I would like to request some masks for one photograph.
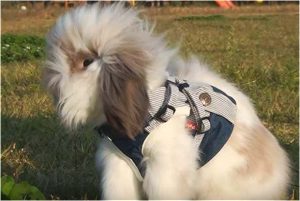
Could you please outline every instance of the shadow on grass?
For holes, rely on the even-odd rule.
[[[27,181],[31,184],[38,187],[45,195],[47,199],[99,199],[99,191],[98,187],[99,179],[98,175],[96,171],[94,156],[96,149],[97,135],[91,129],[84,132],[71,133],[62,128],[55,116],[50,115],[47,117],[43,116],[39,116],[31,118],[23,119],[14,118],[2,115],[2,161],[1,165],[2,169],[2,175],[11,175],[18,181]]]
[[[45,195],[49,199],[99,199],[100,195],[98,187],[99,177],[96,171],[94,160],[94,156],[96,149],[97,135],[91,130],[82,131],[71,133],[62,128],[58,120],[55,116],[51,114],[47,116],[39,116],[31,118],[23,119],[14,118],[2,115],[2,175],[11,175],[18,181],[27,181],[31,184],[38,187]],[[289,143],[285,141],[280,141],[282,145],[289,154],[292,162],[292,176],[291,193],[294,192],[296,199],[299,198],[298,184],[299,168],[297,162],[299,158],[298,151],[299,146],[297,142]]]
[[[291,171],[291,179],[290,192],[291,196],[293,194],[294,199],[298,200],[299,198],[299,146],[298,142],[289,143],[281,141],[280,142],[280,143],[282,146],[287,152],[290,159],[291,165],[290,163]]]

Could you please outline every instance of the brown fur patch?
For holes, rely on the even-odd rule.
[[[76,51],[73,45],[69,44],[66,42],[62,42],[60,47],[64,52],[66,54],[68,63],[70,67],[70,71],[71,73],[75,73],[83,71],[86,69],[83,64],[84,60],[87,59],[94,59],[97,57],[97,53],[95,53],[95,51],[88,50],[90,51]]]
[[[119,80],[115,82],[117,85],[122,86],[121,88],[117,87],[110,88],[110,91],[104,94],[102,92],[102,97],[103,95],[108,96],[103,99],[104,111],[108,122],[114,129],[118,130],[122,134],[126,135],[132,138],[136,136],[143,128],[145,118],[147,113],[148,103],[147,92],[141,81],[137,80]]]
[[[147,58],[142,51],[136,51],[136,49],[129,49],[119,51],[119,54],[113,57],[114,62],[109,64],[105,64],[102,66],[100,78],[100,87],[104,111],[108,122],[113,128],[119,131],[121,135],[127,136],[131,138],[135,137],[143,128],[149,105],[144,69],[148,62]]]
[[[262,125],[258,125],[254,128],[244,127],[240,125],[237,125],[236,131],[230,139],[229,144],[238,151],[238,153],[244,156],[247,162],[247,165],[240,168],[236,171],[240,174],[247,175],[251,176],[253,174],[260,175],[262,182],[266,178],[272,175],[273,171],[275,167],[274,167],[277,162],[277,157],[282,154],[278,152],[281,150],[277,142],[268,130]],[[247,137],[244,143],[238,140],[240,134],[241,134]]]

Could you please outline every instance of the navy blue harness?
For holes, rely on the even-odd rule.
[[[234,124],[222,116],[214,113],[210,112],[208,119],[210,123],[210,129],[204,132],[201,132],[201,122],[205,119],[197,115],[194,110],[191,109],[191,115],[194,120],[197,127],[195,130],[191,130],[191,133],[194,137],[198,135],[203,135],[202,141],[199,146],[199,155],[200,153],[199,167],[203,166],[208,162],[220,151],[227,141],[231,135],[234,125]],[[126,137],[110,137],[110,139],[113,143],[119,150],[133,161],[135,165],[138,169],[143,178],[145,174],[145,166],[142,162],[143,157],[142,152],[142,146],[149,133],[149,132],[145,130],[140,133],[133,139]],[[164,99],[163,103],[155,115],[151,116],[150,114],[148,120],[147,118],[145,128],[151,120],[156,119],[160,121],[164,122],[161,117],[168,108],[175,111],[176,110],[172,106],[168,105],[168,96],[169,90],[166,90]],[[102,135],[111,134],[108,136],[127,136],[118,134],[119,131],[114,130],[111,126],[106,123],[95,129]],[[183,92],[184,88],[189,87],[188,83],[181,84],[167,81],[165,86],[168,88],[168,85],[172,84],[177,86],[180,92]],[[226,97],[236,106],[235,100],[216,87],[212,87],[213,91],[221,94]],[[194,103],[190,100],[191,96],[187,98],[189,104],[191,108],[195,107]],[[185,93],[186,97],[190,95]]]

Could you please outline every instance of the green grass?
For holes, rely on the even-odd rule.
[[[24,61],[31,60],[39,58],[44,58],[45,40],[44,38],[36,37],[38,36],[25,35],[3,34],[1,36],[1,62],[3,63],[7,63],[15,61],[20,61],[18,62]]]
[[[96,134],[92,132],[70,133],[63,129],[57,118],[50,99],[41,87],[40,82],[40,69],[42,64],[39,60],[26,63],[10,63],[2,67],[2,154],[2,169],[4,174],[10,175],[14,176],[16,180],[24,180],[29,181],[39,187],[42,192],[46,194],[49,199],[52,195],[61,199],[74,199],[82,198],[86,195],[90,198],[96,198],[98,196],[97,189],[98,188],[96,171],[94,167],[94,155],[96,146],[95,142]]]
[[[216,20],[222,20],[227,19],[222,15],[210,15],[206,16],[186,16],[180,17],[175,20],[179,21],[192,20],[203,20],[207,21]]]
[[[291,189],[298,199],[299,140],[298,134],[299,112],[298,108],[299,75],[298,71],[299,25],[298,15],[284,10],[271,15],[269,13],[256,15],[243,14],[243,9],[239,11],[234,11],[235,15],[228,13],[221,14],[215,13],[207,15],[186,15],[182,17],[178,15],[158,16],[157,25],[158,32],[167,31],[167,39],[172,47],[180,42],[182,56],[187,57],[192,53],[210,65],[227,79],[234,83],[252,99],[260,117],[264,123],[274,134],[288,153],[293,165],[293,179]],[[40,59],[32,59],[25,61],[2,64],[1,84],[2,96],[1,114],[2,138],[2,175],[12,175],[17,182],[24,180],[37,187],[45,194],[48,199],[94,199],[99,198],[98,185],[99,178],[94,165],[94,155],[97,144],[97,136],[91,129],[87,129],[72,133],[64,129],[60,124],[51,100],[40,84],[40,71],[44,61]],[[5,23],[19,22],[11,17],[4,17],[2,33],[23,34],[30,34],[34,36],[43,36],[52,24],[57,15],[39,19],[46,23],[39,30],[40,22],[35,25],[17,27],[9,26]],[[33,16],[25,16],[24,22],[27,17],[33,20]],[[3,13],[10,14],[7,10]]]

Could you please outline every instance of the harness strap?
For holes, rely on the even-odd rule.
[[[171,90],[170,86],[166,81],[165,85],[166,89],[164,95],[164,99],[162,104],[158,111],[151,117],[150,116],[149,122],[153,120],[154,119],[161,122],[165,122],[167,121],[161,118],[161,117],[166,111],[169,105],[168,105],[171,95]],[[175,109],[174,107],[174,111],[175,113]]]
[[[138,169],[136,164],[134,163],[132,159],[127,156],[114,144],[110,138],[103,133],[102,132],[101,139],[102,141],[103,139],[106,143],[110,145],[110,147],[114,150],[114,154],[115,153],[121,158],[130,166],[134,173],[137,179],[141,182],[143,181],[143,178],[141,174],[139,169]]]
[[[215,87],[204,83],[189,83],[170,77],[166,82],[164,86],[152,91],[148,91],[150,106],[148,110],[148,117],[144,128],[144,132],[138,134],[134,140],[127,138],[114,138],[113,136],[119,136],[117,131],[113,130],[109,125],[105,124],[96,129],[100,134],[100,136],[110,144],[118,155],[132,168],[139,181],[142,181],[145,173],[145,168],[143,162],[143,155],[142,151],[143,145],[149,133],[154,129],[169,120],[173,115],[178,107],[187,106],[191,107],[191,114],[187,117],[187,121],[195,122],[196,126],[192,123],[189,127],[194,129],[192,133],[195,142],[199,148],[199,152],[201,155],[199,163],[200,167],[204,165],[218,153],[230,137],[233,129],[236,113],[236,103],[234,99]],[[110,139],[106,134],[114,134]]]
[[[194,135],[200,132],[201,132],[202,125],[202,121],[198,111],[195,103],[190,94],[185,88],[189,87],[189,84],[185,82],[184,83],[180,83],[179,80],[176,79],[176,84],[180,92],[181,92],[185,95],[190,106],[192,111],[192,114],[191,114],[195,119],[196,127]]]

